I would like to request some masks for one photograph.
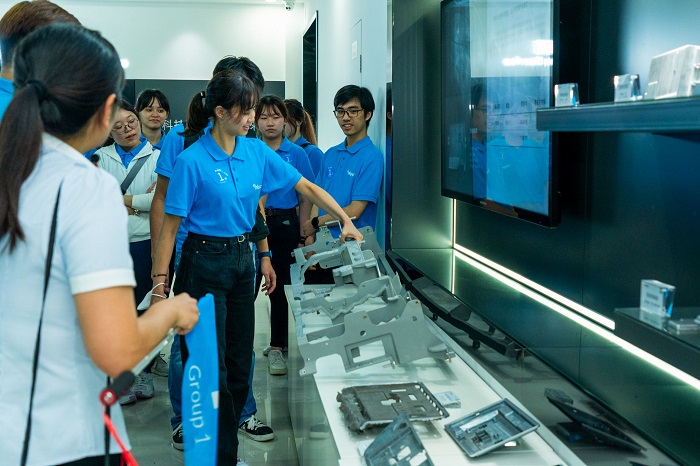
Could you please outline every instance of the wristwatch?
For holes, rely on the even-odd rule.
[[[318,216],[311,218],[311,223],[312,227],[316,230],[319,230],[319,218]]]
[[[270,251],[266,251],[262,252],[259,252],[257,253],[258,257],[258,259],[262,259],[264,257],[269,257],[271,260],[272,254],[272,252]]]

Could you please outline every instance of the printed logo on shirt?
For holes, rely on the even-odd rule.
[[[286,162],[291,164],[292,162],[291,157],[289,155],[285,155],[284,158],[284,159]]]
[[[347,172],[346,172],[348,176],[353,177],[355,176],[355,173],[350,171],[351,170],[347,170]]]
[[[327,169],[327,176],[328,178],[332,178],[334,174],[334,167],[328,166]]]
[[[227,182],[229,177],[228,173],[220,169],[216,169],[214,172],[217,177],[218,177],[218,181],[223,184]]]
[[[253,183],[255,184],[252,185],[255,190],[261,190],[262,186],[263,185],[257,184]]]

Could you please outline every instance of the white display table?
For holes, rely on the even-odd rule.
[[[295,311],[300,315],[306,331],[321,329],[331,324],[326,314],[299,314],[300,302],[293,299],[291,286],[285,288],[290,305],[288,366],[290,415],[300,464],[326,466],[337,464],[344,466],[359,466],[364,464],[359,446],[365,446],[381,432],[381,428],[370,429],[359,434],[348,429],[336,395],[347,386],[421,381],[433,394],[450,390],[461,399],[461,408],[447,408],[450,417],[439,421],[412,423],[434,465],[454,466],[464,464],[525,466],[540,465],[583,464],[543,426],[517,440],[517,445],[498,449],[478,458],[470,459],[444,430],[443,425],[507,397],[516,404],[521,405],[483,371],[471,369],[476,363],[465,353],[427,318],[426,330],[440,335],[459,354],[449,362],[428,358],[393,367],[389,364],[377,364],[346,373],[341,358],[335,354],[317,360],[317,374],[300,378],[299,371],[303,366],[297,343]],[[351,284],[333,290],[331,298],[336,299],[352,295],[356,288]],[[382,305],[381,298],[376,298],[354,309],[369,310]],[[362,348],[367,357],[382,355],[380,346],[373,355],[371,346]]]

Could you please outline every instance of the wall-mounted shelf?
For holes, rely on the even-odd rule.
[[[541,131],[584,132],[613,131],[665,133],[694,132],[700,132],[700,97],[683,98],[617,103],[604,103],[580,105],[575,107],[546,108],[537,110],[537,129]]]
[[[639,308],[620,308],[615,310],[615,334],[629,342],[641,348],[696,378],[700,377],[700,334],[674,335],[663,329],[657,328],[642,321]],[[700,307],[675,307],[673,311],[674,318],[693,318],[700,313]]]

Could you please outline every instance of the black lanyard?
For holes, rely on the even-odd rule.
[[[62,183],[60,184],[54,208],[50,233],[45,269],[43,295],[33,360],[32,369],[32,380],[30,394],[29,406],[21,459],[21,465],[25,466],[27,461],[29,443],[31,432],[31,415],[33,407],[33,401],[36,384],[36,379],[41,338],[41,334],[44,311],[47,292],[51,269],[57,222],[57,214],[61,191]]]

